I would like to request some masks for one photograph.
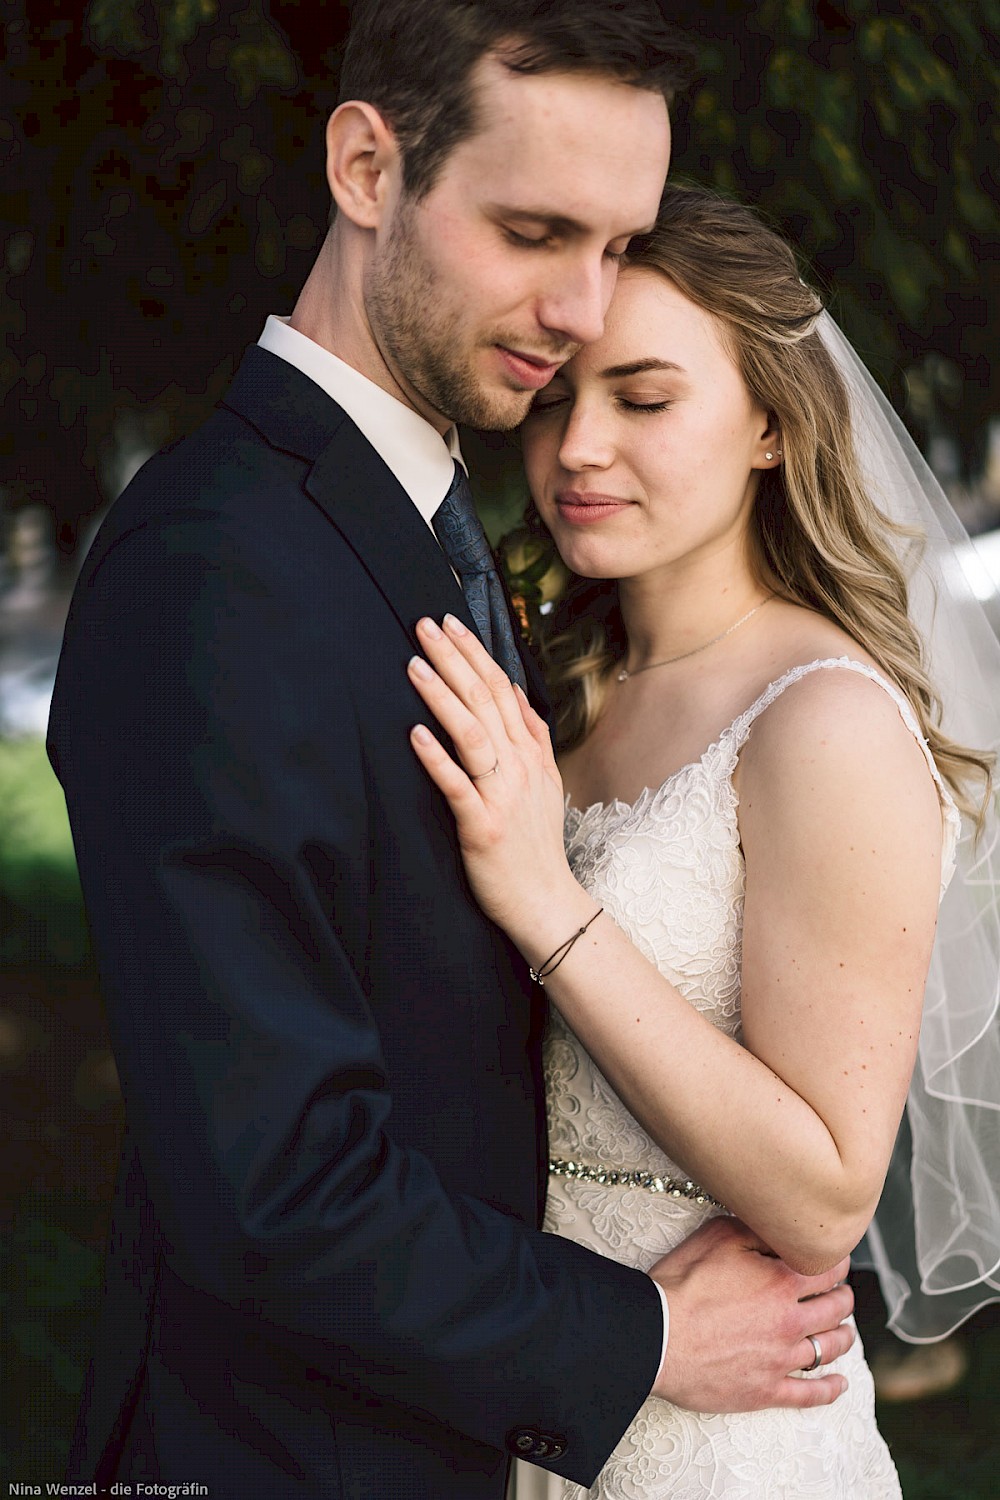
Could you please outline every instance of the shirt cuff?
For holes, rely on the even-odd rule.
[[[666,1356],[669,1337],[669,1308],[665,1291],[658,1283],[654,1281],[661,1302],[663,1318],[663,1332],[660,1363],[657,1372],[658,1378]]]

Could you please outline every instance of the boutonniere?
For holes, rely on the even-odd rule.
[[[524,640],[530,645],[537,639],[541,616],[562,591],[570,575],[559,556],[551,538],[522,526],[502,537],[497,549],[498,560]]]

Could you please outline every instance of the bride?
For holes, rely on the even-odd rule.
[[[546,728],[460,622],[422,622],[410,679],[458,751],[457,763],[423,725],[413,729],[413,748],[454,811],[470,881],[485,911],[510,934],[554,1004],[546,1055],[551,1173],[545,1228],[644,1268],[714,1214],[737,1214],[797,1271],[830,1267],[860,1241],[878,1202],[913,1070],[940,896],[954,866],[961,816],[984,819],[992,757],[959,744],[939,727],[921,639],[910,618],[899,531],[874,508],[853,443],[849,393],[815,294],[800,281],[792,251],[746,209],[696,189],[668,188],[656,230],[629,247],[602,339],[581,351],[538,396],[522,432],[525,467],[537,513],[574,578],[548,630],[545,650],[561,752],[557,771]],[[833,1406],[732,1415],[693,1414],[650,1397],[589,1492],[596,1500],[881,1499],[900,1495],[893,1463],[875,1425],[872,1385],[859,1342],[836,1365],[849,1389]],[[516,1500],[581,1498],[579,1486],[519,1464]]]

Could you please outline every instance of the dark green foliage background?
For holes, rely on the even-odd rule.
[[[115,414],[131,407],[152,446],[189,428],[226,384],[238,353],[256,336],[267,311],[288,311],[325,230],[328,200],[322,163],[322,126],[334,99],[348,7],[291,0],[3,0],[6,52],[0,120],[0,211],[8,228],[0,279],[0,478],[17,504],[39,499],[51,508],[62,548],[72,552],[80,525],[101,503]],[[749,196],[796,240],[858,347],[905,407],[902,372],[927,352],[946,357],[951,378],[937,393],[972,465],[992,406],[990,324],[997,307],[999,0],[843,0],[762,0],[758,5],[711,0],[676,8],[696,39],[699,78],[676,112],[674,171]],[[928,412],[911,402],[906,415],[918,430]]]

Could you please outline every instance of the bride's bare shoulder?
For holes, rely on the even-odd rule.
[[[826,745],[851,759],[868,755],[865,747],[887,749],[893,741],[905,746],[915,746],[914,730],[904,721],[905,698],[863,653],[844,650],[795,663],[780,675],[777,691],[755,719],[746,745],[770,756],[811,753]]]
[[[831,659],[857,661],[866,671],[842,666],[820,666],[795,676],[754,721],[741,754],[738,781],[746,821],[765,818],[772,829],[789,821],[832,822],[845,833],[879,823],[905,846],[933,848],[939,844],[941,829],[940,799],[925,754],[903,700],[874,679],[863,653],[843,653]]]

